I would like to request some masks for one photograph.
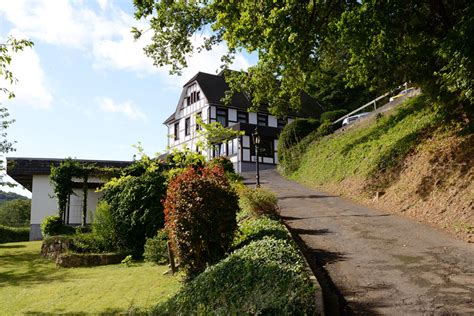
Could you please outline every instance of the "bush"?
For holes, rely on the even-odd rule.
[[[340,118],[348,113],[349,112],[345,109],[340,109],[338,110],[328,111],[321,114],[320,121],[323,122],[331,122],[331,123]]]
[[[262,217],[258,218],[251,218],[243,221],[239,223],[239,227],[234,239],[233,245],[234,249],[239,248],[252,242],[256,240],[259,240],[266,236],[273,237],[271,238],[278,239],[291,240],[291,237],[288,232],[286,228],[279,222],[266,217]]]
[[[295,151],[293,147],[301,141],[305,137],[319,127],[320,123],[318,120],[312,119],[297,119],[284,127],[279,137],[278,144],[278,158],[280,166],[285,170],[287,164],[291,164],[295,157],[301,154]]]
[[[14,242],[27,241],[29,240],[30,228],[26,227],[11,227],[0,225],[0,243]]]
[[[92,226],[92,231],[95,236],[99,239],[103,241],[103,245],[107,250],[112,251],[116,250],[118,248],[117,243],[117,237],[114,228],[114,221],[110,207],[105,201],[100,201],[97,206],[94,219],[94,222]]]
[[[77,253],[104,253],[113,251],[108,246],[107,240],[106,240],[99,236],[93,233],[80,233],[82,234],[77,234],[70,237],[70,250]]]
[[[235,173],[234,165],[233,164],[228,158],[224,157],[216,157],[211,160],[208,163],[210,167],[218,166],[222,167],[225,173]]]
[[[237,196],[224,174],[224,169],[217,167],[211,167],[197,168],[189,167],[169,184],[165,203],[166,225],[180,261],[180,265],[184,268],[187,273],[188,277],[192,277],[203,271],[207,265],[215,263],[221,259],[230,248],[236,226],[236,213],[239,209]]]
[[[315,314],[314,288],[305,271],[303,261],[294,245],[287,240],[266,238],[254,242],[234,252],[222,261],[211,267],[187,284],[172,298],[156,307],[152,312],[159,315],[183,315],[206,314],[220,315],[233,314],[237,315],[242,314],[294,315]]]
[[[278,209],[278,200],[275,194],[272,192],[262,188],[253,189],[247,188],[242,190],[240,194],[239,205],[241,209],[250,214],[254,216],[263,216],[261,215],[273,216],[277,215]]]
[[[168,249],[167,245],[168,241],[168,236],[165,230],[159,230],[156,236],[152,238],[147,238],[144,249],[144,257],[145,261],[152,262],[158,264],[163,264],[168,262]]]
[[[141,168],[128,168],[134,172],[130,174],[124,173],[120,178],[109,181],[104,187],[104,194],[102,200],[106,202],[109,206],[110,216],[103,214],[107,218],[103,224],[106,236],[110,231],[109,229],[112,225],[116,240],[116,245],[119,251],[131,254],[137,259],[142,256],[146,239],[154,236],[157,230],[164,227],[164,218],[163,207],[161,201],[165,197],[166,187],[165,183],[166,181],[161,164],[147,158],[141,158],[143,159],[135,163]]]
[[[75,232],[75,228],[73,227],[64,225],[62,219],[57,215],[52,215],[54,216],[49,216],[44,219],[41,225],[41,230],[43,237],[47,237],[51,236],[60,235],[74,234]]]
[[[0,204],[0,225],[8,226],[13,227],[25,227],[30,225],[31,200],[27,199],[16,199],[14,200],[6,201]]]

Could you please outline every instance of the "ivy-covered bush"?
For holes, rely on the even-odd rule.
[[[237,250],[220,262],[210,267],[186,285],[173,297],[167,301],[155,307],[152,313],[159,315],[257,315],[261,314],[272,315],[311,315],[315,313],[314,288],[305,271],[303,261],[293,243],[283,239],[265,238],[253,242]]]
[[[325,121],[331,122],[331,123],[340,118],[348,113],[349,112],[345,109],[340,109],[338,110],[328,111],[321,114],[320,121],[323,122],[327,122]]]
[[[179,258],[180,264],[187,273],[188,277],[193,277],[200,273],[210,264],[218,262],[230,248],[236,226],[236,214],[238,210],[238,197],[228,181],[221,167],[206,167],[200,168],[189,167],[182,173],[173,179],[169,185],[165,202],[166,226]]]
[[[242,210],[254,216],[263,216],[261,215],[273,216],[277,215],[278,209],[278,200],[275,194],[268,190],[261,188],[246,188],[240,191],[239,205]]]
[[[73,227],[64,225],[62,220],[60,216],[54,215],[53,216],[49,216],[44,219],[40,226],[43,237],[55,236],[56,235],[74,234],[75,232],[75,228]]]
[[[164,199],[166,191],[166,181],[161,163],[145,157],[128,168],[124,170],[121,177],[113,179],[104,185],[102,200],[106,202],[110,208],[110,215],[107,215],[104,234],[107,236],[109,232],[113,229],[118,250],[122,252],[131,254],[136,258],[142,256],[146,239],[154,236],[157,230],[164,227],[164,217],[162,201]]]
[[[30,228],[26,227],[11,227],[0,225],[0,243],[28,241],[29,239]]]
[[[214,166],[218,166],[222,167],[225,173],[235,173],[235,171],[233,163],[226,157],[225,157],[219,156],[221,157],[216,157],[210,160],[208,164],[212,167]]]
[[[168,249],[167,245],[168,241],[168,236],[165,230],[163,229],[158,231],[157,235],[152,238],[147,238],[144,249],[144,257],[145,261],[152,262],[158,264],[163,264],[168,262]]]

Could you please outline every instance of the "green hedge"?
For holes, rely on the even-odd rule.
[[[322,114],[320,118],[321,122],[329,121],[331,123],[340,118],[348,113],[349,112],[345,109],[342,109],[338,110],[329,111],[322,113]]]
[[[0,225],[0,243],[14,242],[27,241],[29,240],[30,228],[26,227],[11,227]]]
[[[262,314],[275,315],[302,315],[315,313],[314,287],[305,271],[304,264],[299,252],[285,227],[280,223],[267,217],[249,218],[239,223],[239,231],[234,241],[235,247],[240,247],[223,260],[207,269],[190,282],[186,284],[178,293],[167,301],[158,305],[152,310],[152,314],[161,315],[230,315]]]

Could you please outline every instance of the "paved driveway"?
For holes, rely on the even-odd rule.
[[[389,315],[446,314],[467,314],[474,315],[474,245],[459,241],[447,234],[411,220],[388,214],[359,205],[349,200],[307,188],[297,183],[284,179],[275,171],[262,171],[263,186],[271,188],[278,195],[282,218],[306,249],[308,260],[326,291],[325,298],[328,314],[333,314],[338,311],[344,314],[385,314]],[[247,174],[248,181],[253,181],[253,174]]]

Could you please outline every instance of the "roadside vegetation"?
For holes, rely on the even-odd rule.
[[[237,185],[242,208],[238,215],[239,220],[237,230],[228,253],[223,259],[216,263],[210,265],[201,273],[189,281],[171,298],[152,309],[152,314],[160,315],[221,314],[314,314],[316,310],[314,295],[315,287],[310,281],[301,256],[287,229],[275,219],[277,207],[276,198],[272,193],[263,189],[254,190]]]
[[[472,210],[474,173],[473,169],[474,141],[468,118],[454,120],[426,96],[422,95],[409,100],[386,114],[377,116],[350,128],[343,132],[321,137],[314,131],[288,150],[299,156],[290,165],[282,163],[281,170],[292,179],[333,192],[342,194],[363,202],[374,204],[387,211],[401,213],[435,225],[451,232],[466,240],[472,240],[474,221]]]

